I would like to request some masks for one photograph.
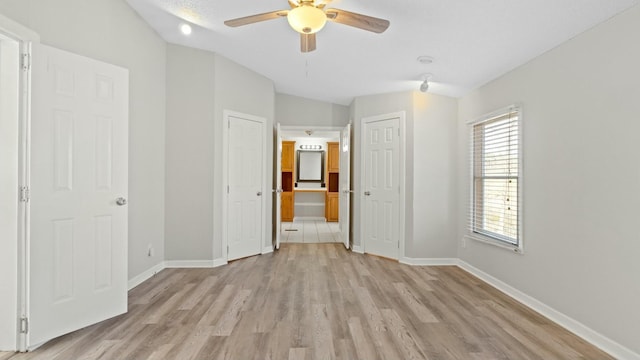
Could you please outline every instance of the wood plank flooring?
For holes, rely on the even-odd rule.
[[[226,266],[212,269],[166,269],[130,292],[128,313],[51,341],[34,352],[14,355],[0,354],[3,360],[154,359],[287,359],[291,360],[334,359],[612,359],[608,355],[457,267],[411,267],[381,258],[347,252],[341,244],[283,244],[278,252],[235,261]]]

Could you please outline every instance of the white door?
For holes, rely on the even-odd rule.
[[[34,44],[32,58],[32,106],[30,148],[30,232],[28,248],[28,297],[29,329],[27,344],[30,349],[58,336],[123,313],[127,311],[127,220],[128,212],[125,204],[128,188],[128,70],[43,45]]]
[[[264,122],[249,116],[237,114],[227,116],[228,122],[228,175],[227,230],[228,260],[260,254],[262,246],[263,187],[264,162]]]
[[[350,245],[350,199],[351,195],[350,178],[350,168],[351,124],[349,124],[341,131],[340,152],[340,177],[339,220],[339,224],[341,232],[341,236],[345,247],[348,249]]]
[[[394,259],[398,259],[399,239],[399,200],[400,196],[399,169],[399,117],[379,120],[364,121],[364,135],[363,139],[364,147],[364,212],[365,216],[364,227],[364,252]]]
[[[281,128],[280,123],[277,123],[276,128],[276,139],[277,143],[276,150],[276,167],[275,171],[276,177],[275,200],[275,222],[274,226],[276,235],[276,244],[275,248],[278,249],[280,248],[282,225],[281,217],[282,185],[282,143]]]

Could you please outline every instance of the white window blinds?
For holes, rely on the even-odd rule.
[[[521,163],[520,158],[520,109],[516,107],[510,107],[502,111],[472,123],[471,159],[472,163],[472,192],[470,218],[470,232],[488,237],[494,240],[517,247],[521,247],[520,184]]]

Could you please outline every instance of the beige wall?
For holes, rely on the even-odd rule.
[[[459,102],[458,160],[459,182],[459,239],[465,234],[466,212],[469,201],[468,129],[464,122],[518,101],[523,106],[524,196],[524,256],[469,239],[458,251],[463,260],[634,351],[640,354],[640,280],[640,245],[637,222],[640,217],[640,170],[638,158],[640,151],[640,66],[640,7],[636,7],[584,33],[464,97]]]
[[[42,43],[129,69],[130,88],[129,129],[129,278],[133,277],[161,262],[164,257],[164,203],[165,59],[166,43],[122,0],[55,0],[1,0],[0,13],[35,31],[40,35]],[[155,247],[155,257],[147,257],[148,243]]]

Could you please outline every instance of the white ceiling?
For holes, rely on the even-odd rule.
[[[317,51],[304,54],[299,51],[299,34],[290,28],[285,17],[236,28],[226,27],[223,20],[289,8],[287,0],[126,0],[167,42],[216,52],[273,80],[277,92],[346,105],[356,96],[418,89],[424,73],[433,73],[430,93],[458,97],[488,82],[620,12],[637,4],[639,0],[334,0],[327,6],[387,19],[392,23],[385,33],[377,34],[330,22],[317,34]],[[189,37],[180,33],[179,26],[186,21],[193,25],[193,32]],[[420,64],[416,59],[422,55],[432,56],[435,61],[429,65]]]

